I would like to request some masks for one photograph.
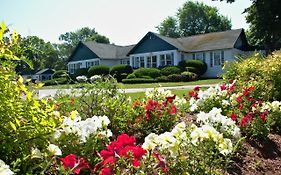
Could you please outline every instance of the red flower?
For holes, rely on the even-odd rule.
[[[199,91],[200,90],[200,86],[196,86],[196,88],[195,86],[193,90],[195,91]]]
[[[233,84],[234,80],[233,81],[232,79],[228,81],[230,82],[228,83]]]
[[[261,112],[260,115],[260,117],[263,121],[264,123],[266,120],[266,116],[267,118],[268,112],[266,110],[265,112]]]
[[[170,115],[175,115],[177,111],[177,109],[175,105],[172,105],[171,108]]]
[[[167,102],[172,103],[173,101],[176,97],[176,95],[172,96],[170,96],[166,97]]]
[[[250,86],[248,89],[250,91],[252,91],[256,88],[254,86]]]
[[[235,88],[234,89],[234,85],[231,85],[229,89],[231,91],[229,92],[234,92]]]
[[[233,112],[231,116],[231,118],[233,121],[237,121],[237,115]]]
[[[132,165],[135,167],[140,167],[140,161],[137,159],[133,159],[132,161]]]
[[[244,104],[240,103],[238,109],[241,110],[243,109],[243,105]]]
[[[122,133],[124,134],[119,135],[117,138],[117,142],[122,143],[124,147],[125,145],[128,146],[134,146],[136,144],[136,140],[135,137],[131,137],[126,134]]]
[[[243,96],[242,97],[241,95],[237,97],[236,100],[238,103],[241,103],[241,100]]]
[[[225,84],[224,84],[220,86],[221,91],[228,89],[227,88]]]
[[[198,96],[197,92],[193,91],[190,91],[189,94],[190,97],[195,97],[193,98],[198,99]]]
[[[253,114],[251,113],[247,113],[249,114],[245,114],[247,115],[243,117],[240,124],[241,124],[242,127],[246,126],[253,118]]]
[[[111,175],[115,174],[113,173],[111,168],[105,168],[101,169],[101,170],[99,174],[100,175]]]
[[[79,174],[82,169],[86,169],[90,167],[89,166],[87,162],[82,158],[77,158],[76,155],[72,154],[70,154],[63,158],[60,158],[61,163],[62,162],[65,169],[69,169],[68,168],[72,170],[74,174]]]

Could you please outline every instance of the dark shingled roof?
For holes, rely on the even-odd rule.
[[[53,74],[55,71],[54,70],[49,68],[44,68],[46,69],[43,69],[35,73],[35,75],[46,74]]]
[[[124,46],[120,46],[112,44],[108,44],[98,43],[93,41],[90,41],[86,42],[81,42],[86,46],[98,56],[99,58],[110,59],[118,58],[118,59],[122,58],[126,58],[128,57],[127,55],[129,52],[135,45]]]
[[[233,48],[243,29],[237,29],[235,30],[231,30],[220,32],[216,32],[185,37],[181,38],[172,38],[160,35],[161,34],[152,33],[154,34],[163,40],[178,48],[180,51],[189,52],[205,51],[210,50]]]

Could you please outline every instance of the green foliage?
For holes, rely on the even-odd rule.
[[[192,72],[184,71],[186,72],[182,72],[181,74],[183,77],[183,81],[193,81],[198,80],[198,75]]]
[[[193,67],[197,69],[198,71],[198,75],[200,76],[204,74],[207,70],[207,64],[200,60],[187,60],[186,63],[187,67]],[[188,70],[188,71],[192,72],[189,70]],[[196,73],[195,71],[194,73]]]
[[[132,84],[145,83],[151,83],[155,82],[155,80],[151,78],[150,79],[146,78],[133,78],[131,79],[124,79],[123,78],[122,83],[128,84]]]
[[[168,82],[169,80],[167,76],[161,76],[159,77],[158,77],[154,80],[157,82]]]
[[[73,76],[75,80],[77,76],[83,76],[81,75],[87,76],[88,74],[88,68],[79,68],[81,69],[76,69],[74,75]]]
[[[57,78],[68,77],[68,71],[66,70],[57,70],[57,72],[56,70],[52,76],[54,79]]]
[[[160,34],[166,36],[175,38],[180,37],[180,33],[177,20],[175,17],[168,16],[164,21],[160,23],[160,25],[156,27]]]
[[[183,71],[185,71],[187,66],[188,66],[186,60],[183,60],[178,63],[178,67]]]
[[[44,85],[47,86],[55,85],[66,84],[70,82],[70,80],[66,77],[62,77],[60,78],[56,78],[49,80],[47,80],[43,81]]]
[[[186,67],[186,69],[189,73],[190,72],[197,74],[199,73],[198,69],[194,67]]]
[[[181,73],[181,69],[175,66],[167,66],[169,67],[165,67],[161,69],[161,74],[165,76],[167,76],[173,74],[180,74]]]
[[[90,77],[96,75],[108,75],[110,70],[111,69],[107,66],[103,65],[95,65],[97,66],[93,66],[89,68],[88,73],[88,77]]]
[[[160,34],[167,36],[174,37],[184,36],[188,36],[207,33],[214,32],[229,30],[231,29],[231,21],[226,16],[220,15],[217,8],[205,5],[205,4],[197,2],[187,1],[178,11],[176,17],[167,17],[157,28]]]
[[[265,58],[260,54],[255,54],[245,59],[241,59],[238,61],[232,63],[228,62],[227,63],[224,68],[226,72],[223,76],[224,79],[236,79],[238,83],[238,87],[241,88],[246,85],[251,85],[255,86],[256,90],[254,93],[254,97],[268,101],[269,100],[281,100],[281,60],[281,52],[274,52],[273,54]]]
[[[148,76],[152,78],[160,77],[161,75],[161,71],[159,69],[155,68],[140,68],[136,70],[135,69],[134,74],[135,74],[137,78],[142,78],[144,76]]]
[[[111,68],[110,73],[112,75],[116,77],[118,82],[122,81],[123,78],[124,80],[124,76],[122,76],[122,74],[125,75],[125,74],[128,75],[132,73],[133,71],[132,67],[130,65],[122,64],[118,64],[120,65],[116,65]]]
[[[178,82],[183,81],[183,76],[179,74],[170,74],[172,75],[168,75],[168,80],[171,82]]]
[[[130,79],[137,78],[135,74],[133,73],[130,74],[125,78]]]
[[[18,44],[18,36],[15,32],[11,38],[7,37],[3,38],[6,31],[3,23],[0,32],[0,102],[1,100],[0,109],[1,116],[0,121],[0,140],[1,144],[0,149],[1,159],[10,165],[13,164],[14,169],[18,171],[19,174],[24,174],[29,171],[28,169],[34,167],[34,162],[30,161],[31,148],[45,149],[49,142],[50,135],[59,122],[58,118],[57,118],[52,115],[53,111],[53,107],[48,104],[46,100],[36,100],[33,96],[32,92],[24,85],[22,77],[15,74],[15,67],[14,60],[20,60],[11,49],[17,47],[17,49],[21,49]]]

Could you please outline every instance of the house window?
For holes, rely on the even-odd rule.
[[[133,55],[132,58],[132,65],[134,68],[134,61],[135,63],[134,57]]]
[[[204,51],[203,56],[203,62],[206,63],[206,55]]]
[[[210,67],[213,67],[213,52],[210,52]]]
[[[196,59],[195,54],[196,53],[192,54],[192,59],[195,60]]]
[[[152,67],[157,67],[157,56],[152,56],[152,64],[151,62]]]
[[[69,70],[70,74],[74,74],[74,64],[69,64]]]
[[[218,51],[215,52],[214,53],[214,66],[222,65],[221,64],[221,58],[220,60],[221,56],[220,54],[222,53]]]
[[[147,59],[147,68],[151,68],[151,64],[152,60],[151,56],[148,56]]]
[[[137,68],[141,66],[140,65],[139,57],[135,57],[135,66],[133,66]]]
[[[184,59],[184,54],[181,54],[181,61],[185,60]]]
[[[145,57],[140,57],[140,67],[145,67],[144,58]]]
[[[160,66],[165,66],[166,64],[166,62],[165,55],[161,54],[160,57]]]
[[[221,54],[221,65],[223,66],[225,61],[224,58],[224,51],[222,49]]]
[[[171,54],[166,54],[166,65],[170,65],[168,66],[173,65],[174,65],[174,53],[169,53]]]

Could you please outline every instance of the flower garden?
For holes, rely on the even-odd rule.
[[[22,60],[14,53],[19,49],[17,43],[18,36],[15,32],[10,38],[3,38],[6,31],[3,25],[0,31],[0,76],[0,117],[0,137],[1,141],[0,156],[0,174],[90,174],[94,175],[129,174],[145,175],[176,174],[233,174],[232,168],[243,149],[243,143],[249,140],[267,142],[271,133],[281,133],[281,104],[279,94],[274,92],[279,91],[278,64],[272,65],[269,71],[266,66],[258,67],[268,73],[266,78],[264,74],[258,74],[253,68],[253,60],[234,63],[235,67],[245,66],[239,70],[231,69],[224,75],[227,81],[202,91],[198,86],[183,97],[179,97],[166,90],[159,88],[147,92],[144,99],[132,100],[117,88],[117,82],[114,78],[96,76],[91,78],[91,83],[85,85],[84,89],[78,92],[74,90],[71,95],[59,94],[51,98],[35,99],[32,92],[35,87],[26,86],[21,77],[15,73],[16,62]],[[276,60],[281,59],[280,52],[268,58]],[[263,59],[256,59],[256,65],[269,60]],[[265,87],[261,83],[271,83]]]

